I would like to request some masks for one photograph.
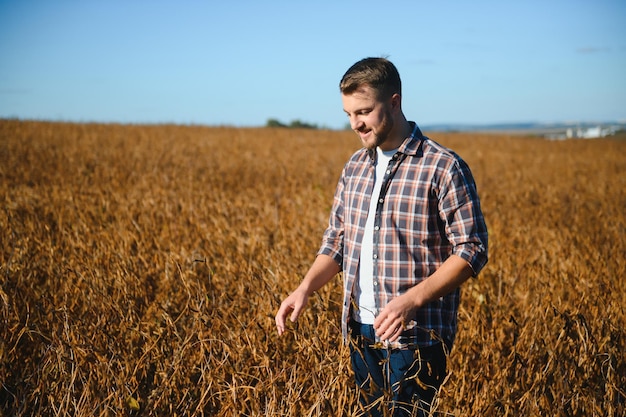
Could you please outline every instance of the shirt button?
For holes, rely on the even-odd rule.
[[[383,198],[379,199],[379,203],[383,203],[385,201],[382,199]]]
[[[377,254],[374,254],[373,257],[375,259],[379,258],[378,257]]]
[[[380,228],[377,224],[374,228],[374,230],[378,231]]]
[[[378,282],[376,281],[374,281],[373,284],[374,287],[377,287],[378,286]]]

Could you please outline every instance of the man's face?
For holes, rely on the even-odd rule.
[[[378,146],[385,150],[384,144],[389,139],[389,133],[393,130],[394,121],[392,112],[391,101],[379,101],[375,92],[370,86],[363,86],[353,93],[347,95],[342,93],[342,98],[343,108],[349,118],[351,127],[356,132],[360,138],[364,147],[370,149],[374,149]]]

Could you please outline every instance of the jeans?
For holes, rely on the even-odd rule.
[[[429,415],[432,402],[446,375],[446,351],[442,343],[416,349],[390,349],[371,347],[375,342],[375,333],[373,326],[351,321],[350,328],[350,341],[351,361],[361,404],[368,416],[415,416],[424,417]]]

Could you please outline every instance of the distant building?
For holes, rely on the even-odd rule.
[[[583,138],[587,139],[604,137],[610,135],[615,134],[618,128],[614,126],[604,128],[601,126],[593,126],[595,127],[581,128],[568,128],[566,131],[566,138]]]

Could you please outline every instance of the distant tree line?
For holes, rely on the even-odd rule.
[[[271,118],[267,120],[266,127],[294,128],[313,129],[318,129],[319,127],[315,124],[306,123],[296,119],[292,121],[288,124],[283,123],[276,119]]]

